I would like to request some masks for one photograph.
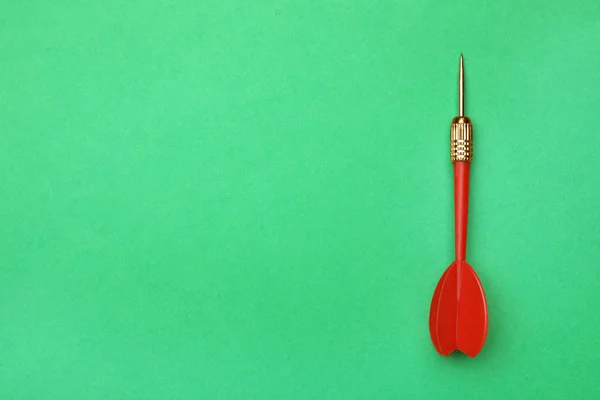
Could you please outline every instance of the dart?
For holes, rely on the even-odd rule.
[[[458,350],[473,358],[479,353],[485,343],[488,327],[488,319],[486,297],[481,283],[473,268],[466,261],[467,231],[470,169],[473,153],[473,130],[470,118],[464,115],[464,66],[462,53],[459,60],[458,98],[458,115],[452,120],[450,132],[451,149],[451,160],[454,170],[455,251],[455,260],[443,273],[435,289],[431,304],[429,320],[430,335],[435,348],[439,354],[446,356]]]

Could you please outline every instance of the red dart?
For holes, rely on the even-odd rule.
[[[436,350],[445,357],[457,349],[474,358],[485,344],[488,325],[487,305],[484,291],[480,281],[474,270],[466,261],[466,252],[470,164],[472,160],[472,121],[464,115],[464,77],[463,58],[461,53],[459,67],[459,115],[452,120],[451,129],[451,160],[454,165],[455,236],[455,260],[444,272],[434,292],[431,305],[429,323],[431,337]]]

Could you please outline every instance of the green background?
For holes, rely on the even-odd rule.
[[[600,397],[600,45],[600,3],[596,1],[207,1],[3,1],[0,10],[0,393],[2,399],[418,399],[448,398],[591,399]],[[476,146],[473,166],[468,259],[479,274],[489,299],[490,330],[486,346],[477,358],[437,356],[428,333],[429,302],[436,282],[453,257],[452,176],[448,144],[450,119],[456,114],[458,53],[465,53],[467,113],[474,121]]]

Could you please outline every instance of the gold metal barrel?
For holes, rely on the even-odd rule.
[[[473,132],[471,120],[465,116],[458,116],[453,118],[450,131],[450,157],[452,163],[459,162],[471,162],[473,155]]]

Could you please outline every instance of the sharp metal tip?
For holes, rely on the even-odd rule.
[[[460,54],[459,71],[459,116],[464,116],[464,76],[463,57],[462,53]]]

